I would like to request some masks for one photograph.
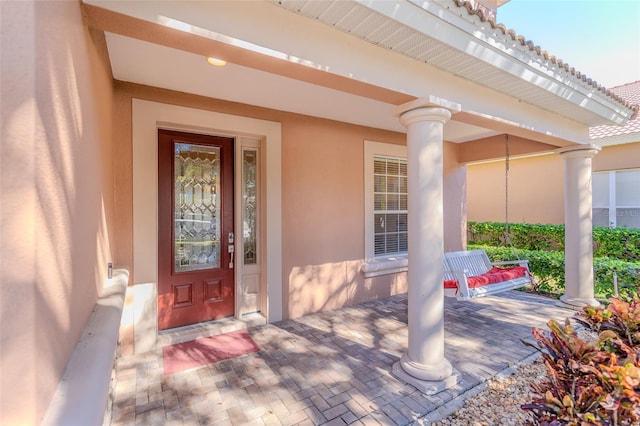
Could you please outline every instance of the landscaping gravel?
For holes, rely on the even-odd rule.
[[[532,401],[534,395],[530,388],[531,384],[541,382],[546,376],[546,369],[540,357],[533,362],[519,366],[506,378],[496,378],[489,380],[486,388],[475,396],[468,398],[463,407],[442,420],[431,424],[435,426],[494,426],[525,425],[530,423],[532,418],[529,413],[521,409],[521,405]]]
[[[529,425],[534,424],[530,412],[520,409],[521,405],[532,402],[535,395],[530,385],[540,383],[547,375],[547,370],[543,363],[542,356],[533,361],[520,365],[510,374],[506,377],[497,377],[489,380],[486,388],[476,395],[467,399],[462,408],[456,411],[443,420],[432,423],[432,426],[492,426]],[[590,330],[578,325],[576,331],[579,337],[587,341],[591,341],[597,338],[597,334]]]

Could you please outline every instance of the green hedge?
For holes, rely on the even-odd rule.
[[[620,228],[593,228],[594,257],[606,257],[624,260],[640,262],[640,229]]]
[[[640,229],[620,228],[594,228],[593,237],[594,257],[605,257],[631,261],[640,262]],[[510,245],[526,250],[564,251],[564,225],[510,224],[509,229]],[[468,222],[468,244],[477,244],[491,246],[509,246],[505,240],[505,232],[506,224],[495,222]]]
[[[564,285],[564,253],[560,251],[528,250],[509,247],[498,247],[487,245],[468,244],[468,249],[483,249],[492,261],[515,260],[515,259],[528,260],[530,270],[536,282],[533,291],[558,295],[563,293]],[[604,257],[594,258],[594,281],[596,298],[603,300],[609,299],[614,293],[613,277],[614,271],[617,275],[619,296],[627,298],[637,293],[640,283],[640,262],[628,261]]]

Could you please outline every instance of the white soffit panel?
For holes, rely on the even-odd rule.
[[[589,125],[597,123],[623,123],[627,118],[628,112],[617,103],[600,93],[592,86],[579,80],[563,69],[550,67],[539,58],[532,55],[528,48],[513,40],[498,29],[493,29],[488,22],[480,23],[477,17],[470,16],[464,8],[457,8],[452,1],[361,1],[269,0],[281,7],[321,22],[371,43],[424,62],[456,75],[549,111]]]
[[[148,85],[225,100],[324,118],[372,127],[401,132],[406,131],[397,118],[390,115],[393,105],[269,73],[229,63],[223,67],[211,67],[202,56],[106,32],[106,37],[114,78],[118,80]]]

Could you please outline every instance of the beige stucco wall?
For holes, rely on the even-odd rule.
[[[112,259],[110,242],[113,206],[113,172],[110,140],[112,83],[110,68],[105,64],[106,48],[103,37],[88,33],[83,26],[79,3],[75,1],[49,2],[14,1],[0,3],[1,59],[1,115],[2,119],[1,172],[0,321],[0,423],[8,425],[21,424],[39,424],[106,278],[106,263]]]
[[[594,172],[640,168],[640,140],[639,142],[605,147],[593,159],[592,167]]]
[[[288,290],[285,302],[290,318],[321,310],[335,308],[406,291],[406,274],[384,276],[365,280],[360,271],[364,256],[364,140],[401,144],[405,144],[405,135],[305,117],[283,124],[283,276],[288,279]]]
[[[467,219],[467,166],[459,161],[460,151],[461,145],[453,143],[444,143],[443,171],[444,175],[444,186],[443,191],[444,195],[443,206],[444,244],[444,250],[448,252],[454,251],[458,251],[466,249],[467,237],[466,227]]]
[[[379,130],[327,120],[121,82],[116,82],[115,114],[117,123],[114,137],[116,141],[116,198],[118,202],[117,260],[119,264],[132,265],[132,245],[131,134],[131,99],[135,98],[272,121],[282,123],[282,263],[284,317],[294,317],[323,309],[329,309],[406,291],[406,273],[390,275],[365,280],[360,271],[364,256],[364,142],[368,140],[405,145],[405,134]],[[455,159],[449,159],[444,167],[451,176],[447,209],[452,231],[452,247],[461,247],[465,234],[455,217],[460,217],[464,202],[464,170]],[[454,144],[446,144],[445,153],[452,156],[458,154]],[[132,282],[137,282],[134,270]]]
[[[539,223],[560,224],[564,223],[564,165],[562,159],[556,154],[542,156],[510,160],[508,187],[509,187],[509,223]],[[467,204],[468,220],[482,222],[487,221],[504,222],[506,217],[505,206],[505,161],[471,165],[467,166],[468,187],[467,192]]]
[[[552,153],[548,155],[510,160],[509,173],[509,222],[516,223],[564,224],[564,162],[558,154]],[[468,177],[467,204],[469,221],[494,221],[501,222],[505,221],[505,161],[468,165]],[[606,147],[593,158],[593,171],[601,171],[640,168],[640,143],[628,144]]]

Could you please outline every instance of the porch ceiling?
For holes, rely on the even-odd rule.
[[[371,127],[400,132],[406,131],[397,118],[391,115],[392,104],[313,84],[264,71],[231,63],[223,67],[213,67],[207,63],[204,56],[107,32],[106,37],[114,79],[225,100],[341,121]],[[454,142],[461,142],[494,135],[500,132],[457,121],[450,121],[445,127],[445,139]]]
[[[508,133],[554,146],[564,146],[587,141],[587,124],[622,121],[628,110],[558,71],[558,75],[536,63],[516,46],[496,46],[497,34],[488,34],[487,25],[474,22],[449,0],[438,0],[419,6],[411,0],[403,2],[364,2],[349,0],[330,2],[288,0],[260,2],[117,2],[98,0],[85,0],[85,15],[90,26],[105,31],[114,79],[210,97],[396,131],[405,130],[390,112],[395,105],[429,94],[460,102],[464,109],[445,125],[445,140],[465,142]],[[222,57],[230,63],[225,67],[217,68],[207,64],[205,56]]]

